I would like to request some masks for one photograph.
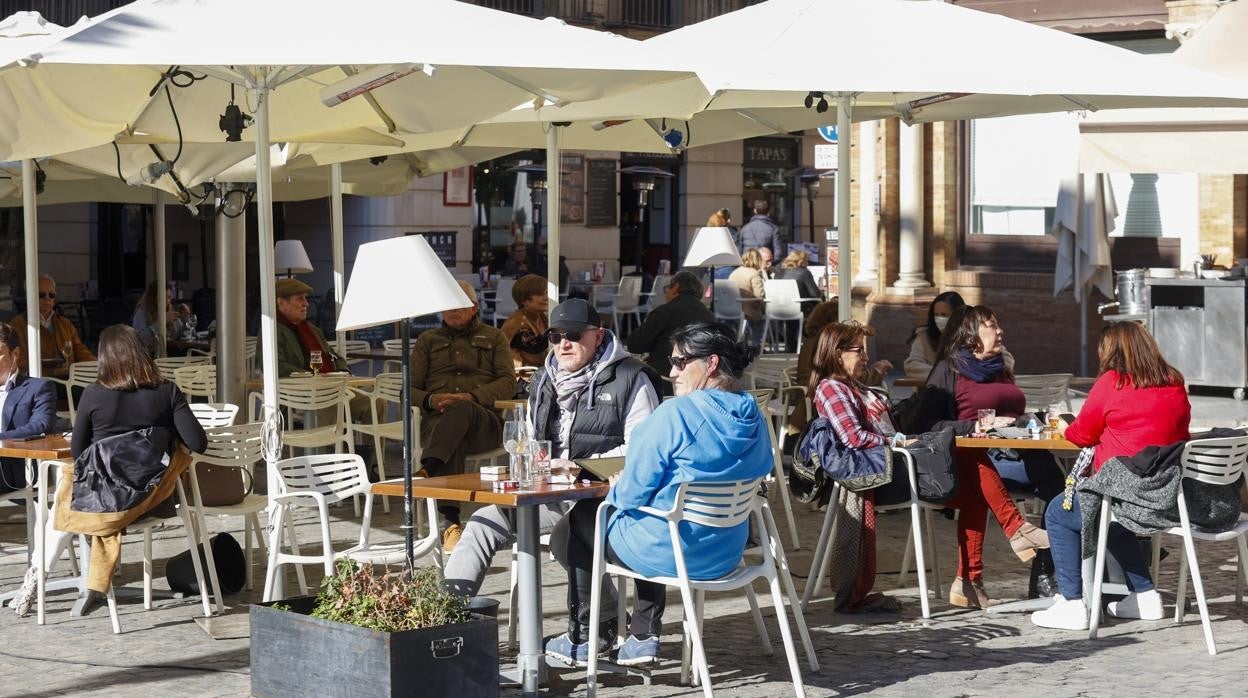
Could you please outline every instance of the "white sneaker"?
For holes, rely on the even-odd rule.
[[[26,571],[22,585],[16,594],[11,598],[9,605],[20,618],[28,615],[29,611],[35,600],[37,593],[37,577],[36,567],[32,566]]]
[[[1157,590],[1153,589],[1148,591],[1139,593],[1131,593],[1121,601],[1108,603],[1108,614],[1118,618],[1148,620],[1152,621],[1161,620],[1164,616],[1162,600]]]
[[[1083,599],[1066,599],[1059,594],[1054,597],[1054,604],[1048,609],[1035,612],[1031,615],[1031,622],[1036,626],[1048,628],[1071,630],[1086,630],[1089,626],[1089,614]]]

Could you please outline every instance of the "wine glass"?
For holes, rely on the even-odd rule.
[[[503,436],[503,448],[510,456],[509,460],[511,472],[511,479],[521,480],[523,465],[523,455],[528,448],[528,440],[527,425],[524,421],[509,420],[504,423]]]
[[[309,365],[313,373],[318,375],[321,371],[323,366],[323,356],[321,351],[317,350],[310,351]]]
[[[188,340],[195,340],[197,336],[196,332],[197,324],[197,317],[194,313],[187,315],[186,322],[186,331]]]
[[[60,348],[61,357],[64,365],[68,366],[72,362],[73,356],[73,346],[71,341],[64,341]]]

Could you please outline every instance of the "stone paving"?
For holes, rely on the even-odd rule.
[[[807,618],[821,666],[816,673],[801,664],[808,696],[836,696],[865,694],[947,696],[995,695],[1130,696],[1157,692],[1198,696],[1243,695],[1248,658],[1248,607],[1235,605],[1234,547],[1228,543],[1198,546],[1220,655],[1207,656],[1194,603],[1184,623],[1108,620],[1098,640],[1089,641],[1084,634],[1034,628],[1024,614],[995,615],[953,608],[944,602],[954,550],[954,522],[935,517],[945,588],[934,592],[932,620],[921,619],[913,574],[901,589],[894,589],[909,518],[892,514],[881,517],[878,588],[898,597],[904,606],[899,620],[884,621],[834,613],[827,599],[813,604]],[[104,611],[82,620],[68,616],[74,595],[64,592],[50,596],[46,626],[0,609],[0,696],[111,695],[241,696],[249,691],[249,659],[245,625],[246,604],[259,598],[264,566],[256,565],[257,590],[227,598],[229,609],[215,641],[192,619],[202,613],[197,599],[162,599],[146,612],[137,598],[119,603],[123,635],[113,635]],[[739,596],[708,597],[706,611],[707,648],[718,695],[771,697],[793,693],[766,589],[760,583],[758,590],[777,655],[763,656],[746,605]],[[602,695],[655,696],[695,695],[700,692],[678,684],[679,600],[671,595],[663,662],[647,688],[636,677],[604,677]],[[1020,598],[1025,592],[1028,568],[1014,559],[1000,530],[990,524],[986,559],[988,589],[996,598]],[[24,526],[17,508],[0,507],[0,591],[19,585],[25,559]],[[564,574],[555,562],[543,563],[545,634],[561,632],[564,622]],[[798,525],[804,548],[788,553],[800,594],[823,515],[798,507]],[[137,536],[126,541],[118,584],[141,589],[141,541]],[[157,532],[156,588],[165,590],[162,559],[186,548],[180,527]],[[1169,613],[1178,571],[1179,539],[1168,538],[1159,586],[1166,593]],[[1197,409],[1207,419],[1233,424],[1247,414],[1242,404],[1223,399]],[[584,695],[584,673],[568,669],[547,683],[551,695]],[[335,540],[347,541],[359,525],[348,507],[333,508]],[[504,556],[487,580],[483,593],[505,599],[508,579]],[[393,514],[377,514],[373,527],[379,536],[394,536],[401,515],[397,506]],[[315,540],[315,523],[304,517],[298,525],[301,540]],[[213,530],[241,530],[240,519],[212,523]],[[779,502],[774,502],[782,535],[788,537]],[[288,589],[295,590],[293,574],[288,576]],[[320,575],[308,567],[310,582]]]

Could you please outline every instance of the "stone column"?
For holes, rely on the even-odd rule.
[[[931,285],[926,278],[923,264],[924,258],[924,131],[922,125],[908,126],[902,124],[900,136],[900,211],[899,276],[893,287],[894,292],[910,293]]]
[[[878,277],[878,218],[876,210],[877,179],[876,168],[877,124],[876,120],[859,123],[859,133],[857,141],[859,153],[859,220],[860,224],[859,247],[859,267],[854,279],[856,285],[874,285]]]

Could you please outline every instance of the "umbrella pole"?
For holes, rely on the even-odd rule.
[[[846,176],[836,176],[837,225],[838,231],[838,321],[843,322],[850,320],[852,316],[852,281],[850,256],[851,252],[850,238],[851,228],[851,178],[848,174],[851,160],[852,116],[852,97],[847,94],[840,94],[837,99],[838,164],[846,171]]]
[[[331,219],[331,239],[333,262],[334,293],[335,303],[335,326],[341,313],[345,290],[344,231],[343,219],[342,180],[341,164],[335,163],[330,166],[331,193],[330,197]],[[346,333],[338,330],[336,340],[336,349],[339,356],[345,358],[346,353],[345,349]]]
[[[1080,305],[1080,377],[1087,376],[1087,323],[1086,304],[1088,289],[1079,275],[1080,266],[1079,261],[1082,240],[1082,236],[1087,234],[1084,215],[1085,199],[1085,183],[1083,173],[1079,173],[1076,178],[1076,215],[1075,219],[1076,231],[1074,248],[1072,277],[1075,284],[1075,291],[1079,295]]]
[[[546,219],[548,249],[547,254],[547,286],[549,299],[548,314],[560,303],[559,292],[561,213],[559,204],[561,195],[561,164],[559,138],[559,126],[550,122],[547,132],[546,163],[547,184]],[[540,233],[535,230],[535,237]]]
[[[22,186],[25,269],[27,335],[26,343],[30,377],[41,377],[42,368],[40,338],[41,319],[39,315],[39,280],[36,181],[35,165],[34,160],[26,159],[22,161]]]
[[[261,305],[261,362],[263,386],[263,409],[261,419],[266,434],[265,445],[266,474],[269,494],[281,492],[277,470],[277,462],[280,456],[280,428],[277,406],[277,368],[273,207],[270,152],[269,117],[269,88],[261,79],[256,90],[255,130],[257,215],[259,234],[259,270]]]
[[[154,237],[153,246],[155,261],[154,270],[157,295],[156,342],[157,355],[162,357],[167,355],[167,288],[168,284],[166,260],[166,215],[163,192],[154,189],[153,194],[153,225]]]

